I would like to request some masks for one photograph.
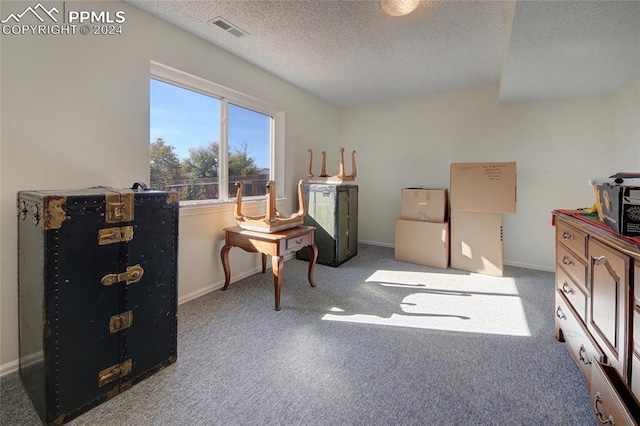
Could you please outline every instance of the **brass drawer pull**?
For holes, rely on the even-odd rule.
[[[562,259],[562,263],[567,266],[570,266],[574,264],[573,260],[571,260],[568,256],[564,255]]]
[[[573,234],[565,230],[562,235],[563,239],[566,240],[573,240],[574,238]]]
[[[296,245],[300,245],[304,240],[304,238],[302,238],[294,240],[294,244]]]
[[[583,364],[587,365],[591,365],[592,363],[585,358],[586,356],[586,349],[585,349],[584,345],[581,345],[579,350],[578,353],[580,361],[584,363]],[[585,356],[583,356],[583,352],[585,355]]]
[[[573,294],[574,292],[574,291],[569,285],[566,281],[565,281],[562,286],[562,291],[566,294]]]
[[[604,416],[604,414],[599,410],[601,409],[597,406],[602,403],[602,399],[601,395],[598,391],[594,400],[594,404],[593,404],[595,416],[601,423],[615,425],[615,421],[613,417],[614,416],[609,415],[609,416],[605,421]]]
[[[556,312],[556,314],[557,318],[562,319],[566,319],[566,316],[562,311],[560,306],[558,306]]]

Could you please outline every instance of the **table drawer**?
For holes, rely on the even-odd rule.
[[[562,268],[556,268],[556,283],[558,291],[562,293],[566,299],[578,314],[582,321],[585,321],[586,315],[586,304],[587,296],[583,287],[575,283],[566,273]]]
[[[623,383],[614,368],[594,361],[593,365],[590,391],[591,407],[594,414],[600,423],[616,425],[637,425],[637,419],[640,419],[640,407]]]
[[[573,310],[569,307],[564,298],[559,292],[556,292],[556,322],[561,330],[569,353],[574,360],[581,369],[587,383],[588,389],[590,385],[592,364],[594,360],[602,362],[605,358],[598,346],[591,338],[580,321],[576,318]]]
[[[286,240],[285,247],[287,251],[297,251],[304,247],[312,244],[312,235],[309,233],[295,237],[292,237]]]
[[[556,262],[573,280],[581,285],[588,290],[590,288],[586,285],[587,281],[587,267],[585,262],[561,244],[556,244]]]
[[[556,235],[557,241],[561,241],[566,245],[574,250],[581,255],[584,260],[587,256],[586,247],[587,236],[583,233],[572,227],[561,220],[558,220],[556,227]]]

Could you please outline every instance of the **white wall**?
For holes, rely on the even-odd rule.
[[[518,169],[518,214],[504,214],[504,239],[505,263],[551,270],[554,264],[553,233],[551,214],[552,209],[590,207],[594,201],[593,191],[588,183],[589,177],[606,177],[618,171],[640,171],[640,78],[614,94],[562,100],[500,104],[498,100],[498,85],[490,85],[448,92],[426,97],[392,101],[345,109],[341,114],[341,145],[358,151],[359,167],[360,239],[390,245],[394,243],[394,219],[400,215],[400,188],[415,185],[449,187],[449,166],[453,162],[517,161]]]
[[[318,149],[325,141],[337,139],[337,109],[281,80],[203,41],[124,3],[118,2],[67,2],[67,6],[80,10],[125,10],[124,34],[116,36],[31,36],[1,36],[1,111],[0,224],[2,257],[0,264],[0,373],[17,368],[18,345],[15,198],[18,190],[80,188],[98,185],[129,188],[134,181],[149,181],[149,72],[151,59],[283,107],[286,112],[285,182],[277,182],[285,186],[289,199],[278,206],[284,213],[296,209],[295,182],[305,177],[306,153],[308,148]],[[223,227],[233,225],[231,207],[225,209],[191,210],[181,211],[179,246],[179,298],[183,301],[221,286],[223,274],[219,258]],[[252,272],[259,268],[259,256],[233,250],[230,256],[234,279]],[[0,17],[24,10],[30,3],[1,2]],[[262,203],[246,213],[257,214],[265,211]],[[298,157],[304,158],[304,165],[296,164]]]

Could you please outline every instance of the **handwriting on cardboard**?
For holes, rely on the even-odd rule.
[[[501,164],[492,164],[483,166],[484,172],[488,179],[494,181],[500,181],[503,175],[503,171],[506,166]]]

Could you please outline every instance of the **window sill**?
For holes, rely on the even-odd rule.
[[[235,205],[235,200],[225,201],[209,200],[211,201],[185,202],[181,203],[179,209],[180,213],[180,217],[189,216],[202,215],[220,212],[233,212]],[[243,199],[242,205],[244,210],[245,208],[250,209],[259,206],[264,206],[266,199],[262,197],[258,199]],[[286,198],[276,198],[276,204],[286,200]]]

